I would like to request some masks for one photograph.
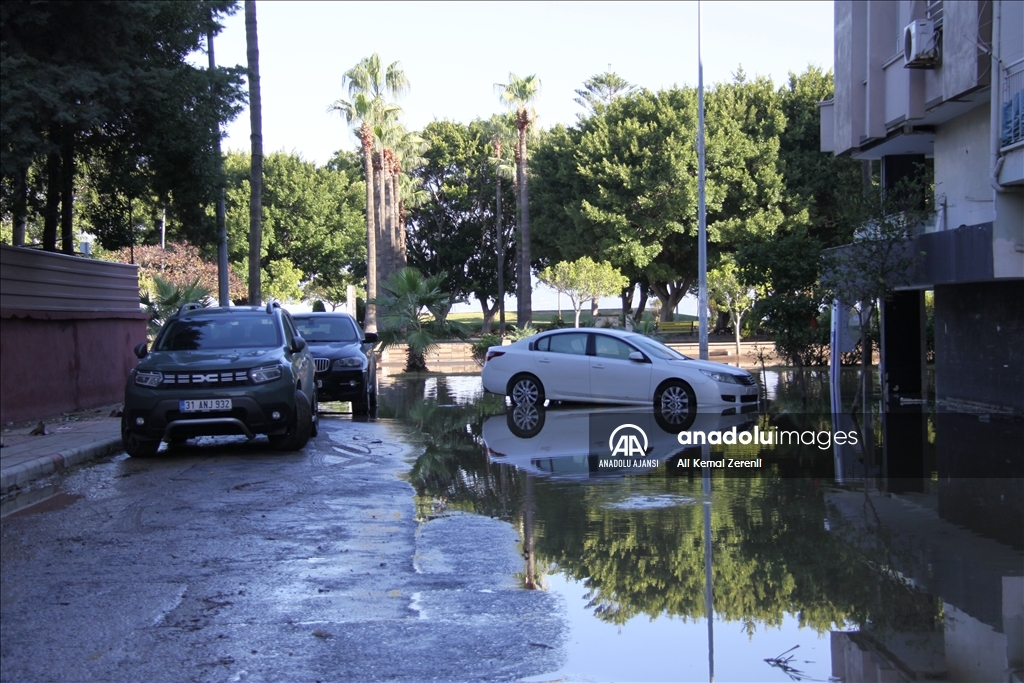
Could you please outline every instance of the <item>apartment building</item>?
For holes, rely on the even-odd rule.
[[[924,385],[924,290],[935,290],[936,390],[940,401],[1024,412],[1024,238],[1024,3],[1019,0],[836,0],[835,5],[835,99],[820,103],[822,151],[879,163],[882,187],[890,187],[924,163],[934,164],[935,214],[914,239],[913,249],[921,255],[912,280],[883,307],[883,373],[889,392],[920,393]]]

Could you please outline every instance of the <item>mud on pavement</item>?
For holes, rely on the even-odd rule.
[[[508,523],[463,513],[417,523],[412,488],[400,475],[409,470],[410,449],[392,424],[323,420],[320,436],[299,454],[280,454],[259,441],[206,440],[147,461],[118,456],[68,474],[58,482],[62,495],[79,497],[60,509],[8,516],[1,525],[0,677],[4,681],[503,681],[558,670],[563,657],[564,607],[554,594],[520,589],[513,575],[524,570],[516,533]]]

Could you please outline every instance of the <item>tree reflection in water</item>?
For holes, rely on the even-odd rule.
[[[429,519],[450,510],[462,510],[509,520],[521,530],[527,567],[522,579],[524,586],[536,586],[547,569],[555,568],[587,586],[588,607],[599,620],[620,625],[638,615],[705,619],[704,527],[700,478],[666,476],[666,470],[611,480],[565,482],[543,478],[528,482],[524,472],[489,462],[481,433],[483,419],[506,411],[502,398],[491,396],[456,406],[438,383],[438,399],[424,400],[424,381],[408,381],[393,397],[383,391],[379,416],[401,419],[424,447],[408,475],[417,493],[420,519]],[[927,572],[922,550],[892,535],[877,519],[867,494],[858,521],[829,510],[819,475],[819,450],[800,446],[773,456],[783,466],[745,477],[720,477],[714,472],[710,507],[714,612],[719,619],[740,622],[750,636],[761,626],[780,628],[786,614],[796,615],[801,625],[823,633],[838,628],[861,627],[877,632],[934,632],[944,620],[942,600],[921,591],[903,577]],[[624,497],[663,495],[696,503],[646,509],[611,505]],[[804,409],[800,425],[828,425],[829,412],[809,413]]]

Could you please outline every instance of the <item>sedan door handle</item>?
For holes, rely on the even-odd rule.
[[[592,364],[592,369],[604,369],[605,366],[602,364]]]
[[[539,358],[538,361],[540,363],[551,363],[551,360],[547,358]]]

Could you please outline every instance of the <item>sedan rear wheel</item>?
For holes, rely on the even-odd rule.
[[[528,374],[521,374],[513,377],[509,382],[507,386],[507,393],[513,405],[529,404],[532,405],[543,405],[545,399],[545,395],[543,386],[539,379],[532,375]]]

